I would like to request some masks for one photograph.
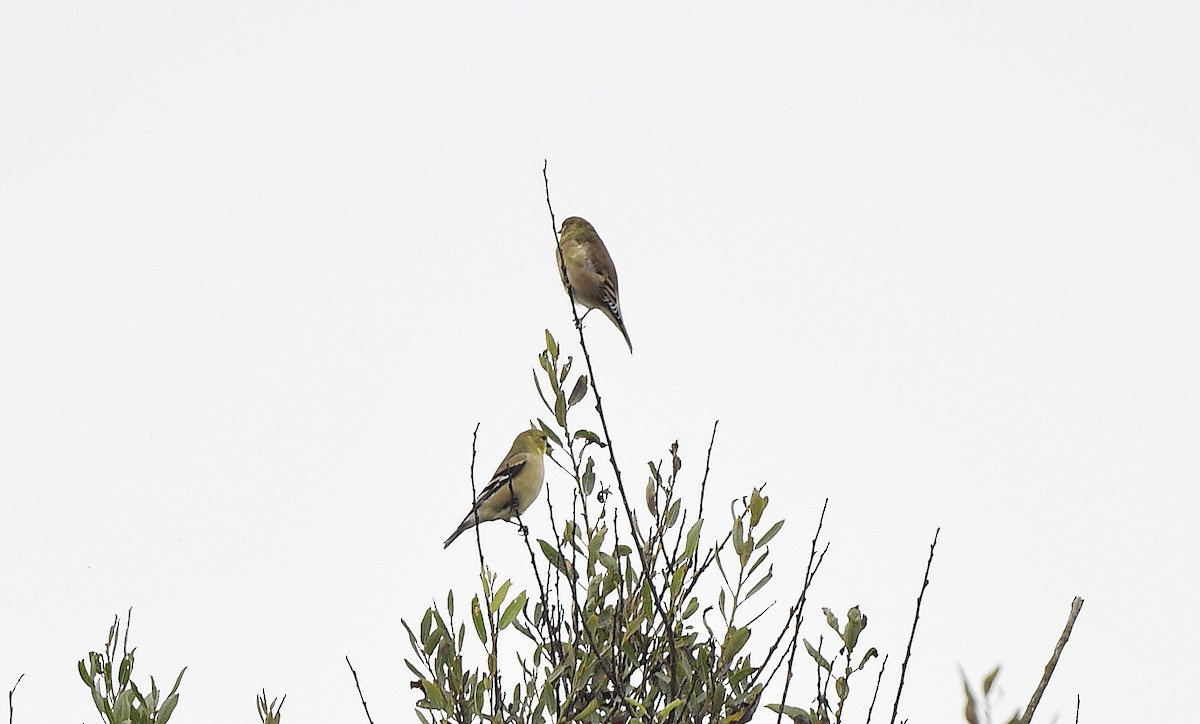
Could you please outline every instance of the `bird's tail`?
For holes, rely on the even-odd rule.
[[[614,303],[608,302],[601,309],[620,331],[624,338],[631,353],[633,352],[631,340],[623,320],[619,305]]]
[[[473,512],[463,520],[457,528],[448,538],[444,543],[444,549],[448,548],[450,544],[454,542],[460,535],[474,526],[475,522],[475,517]]]
[[[633,352],[632,343],[628,333],[622,320],[618,318],[617,325],[623,336],[631,353]]]
[[[623,336],[631,353],[633,352],[632,343],[622,318],[621,318],[619,310],[614,314],[609,315]]]

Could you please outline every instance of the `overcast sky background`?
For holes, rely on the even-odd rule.
[[[98,721],[74,662],[102,644],[113,614],[134,607],[135,678],[169,682],[187,665],[175,724],[254,720],[254,694],[286,695],[288,724],[365,721],[343,656],[352,657],[376,722],[414,721],[401,616],[414,621],[452,586],[465,601],[478,581],[473,546],[440,547],[467,509],[471,430],[481,422],[478,467],[489,473],[529,418],[542,413],[529,377],[548,327],[566,343],[574,332],[555,268],[540,168],[548,158],[556,214],[592,220],[617,261],[633,356],[607,320],[589,317],[587,331],[623,469],[635,481],[679,439],[685,483],[696,491],[712,423],[720,419],[708,494],[725,501],[767,481],[772,511],[790,522],[776,541],[775,599],[791,599],[824,497],[831,550],[813,592],[805,637],[822,635],[820,608],[860,605],[871,619],[863,640],[893,654],[880,699],[891,699],[931,536],[942,527],[901,711],[914,722],[961,722],[960,665],[975,682],[1000,663],[1005,715],[1031,695],[1076,594],[1087,600],[1038,718],[1072,720],[1078,693],[1084,722],[1177,720],[1194,709],[1200,494],[1200,5],[1181,2],[838,3],[676,7],[409,3],[4,3],[0,23],[0,686],[26,675],[14,697],[17,723]],[[527,582],[524,547],[509,525],[482,529],[498,569]],[[530,524],[540,538],[550,531],[540,502]]]

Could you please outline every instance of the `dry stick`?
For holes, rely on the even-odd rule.
[[[474,471],[477,454],[477,437],[481,423],[477,422],[472,435],[471,460],[469,470],[469,476],[472,496],[471,511],[475,519],[474,529],[480,566],[481,578],[481,583],[485,588],[485,594],[489,593],[490,585],[486,582],[487,572],[481,543],[479,506],[477,506],[477,496]],[[499,677],[497,671],[498,661],[498,635],[495,624],[495,617],[489,600],[484,602],[488,615],[489,628],[492,633],[492,649],[490,653],[488,669],[492,684],[493,712],[502,705]],[[510,497],[515,500],[511,487],[510,479]]]
[[[1080,707],[1081,699],[1080,695],[1077,693],[1077,703],[1075,720],[1075,724],[1079,724]]]
[[[530,556],[531,566],[534,571],[542,602],[543,620],[550,645],[548,656],[557,656],[557,660],[551,659],[555,666],[561,665],[565,657],[560,638],[554,632],[558,628],[554,626],[550,617],[547,587],[543,584],[540,572],[537,565],[536,556],[529,540],[529,532],[522,522],[519,510],[516,515],[518,524],[523,532],[523,538]],[[556,707],[561,709],[558,686],[554,686],[553,690],[555,697]],[[550,575],[550,567],[548,567],[547,582]],[[509,484],[511,490],[511,480]]]
[[[9,716],[9,724],[12,724],[14,719],[13,696],[21,680],[23,679],[24,673],[22,673],[18,678],[13,687],[9,690],[8,694]]]
[[[701,487],[698,511],[697,516],[697,520],[703,520],[703,515],[704,505],[707,481],[709,475],[712,451],[715,441],[715,437],[719,421],[715,419],[706,457],[705,471],[701,481]]]
[[[898,713],[898,709],[904,683],[907,667],[910,659],[922,601],[924,593],[929,584],[929,574],[940,530],[940,526],[935,532],[935,535],[931,544],[923,581],[917,600],[913,624],[910,634],[905,657],[902,663],[901,672],[891,720],[891,724],[895,724]]]
[[[785,651],[788,655],[788,663],[783,690],[780,701],[780,710],[777,717],[777,723],[782,721],[782,712],[786,704],[787,696],[793,674],[793,667],[799,644],[799,628],[803,618],[803,609],[809,588],[829,548],[828,542],[818,558],[816,554],[816,548],[822,528],[828,504],[828,497],[824,502],[817,528],[811,543],[809,560],[806,569],[805,580],[800,594],[789,615],[794,621],[794,631],[789,645]],[[786,623],[764,661],[769,660],[787,628]],[[770,683],[783,661],[782,655],[768,678],[764,688]]]
[[[357,674],[347,654],[345,658],[354,679],[357,691],[360,697],[360,702],[361,702],[367,717],[369,724],[374,724],[368,709],[362,691]]]
[[[866,724],[870,724],[870,721],[879,691],[883,674],[886,669],[886,664],[889,656],[885,654],[877,680],[877,682],[866,720]]]
[[[793,673],[793,666],[799,639],[799,627],[802,620],[801,616],[795,615],[799,604],[792,609],[792,616],[789,620],[794,621],[795,629],[792,638],[784,652],[788,657],[788,665],[783,692],[782,691],[776,723],[781,723],[786,704],[787,695]],[[771,675],[772,678],[783,660],[782,654],[780,659]],[[787,630],[785,626],[775,644],[777,644]]]
[[[616,462],[614,446],[610,435],[589,353],[584,336],[582,323],[576,308],[576,296],[568,275],[557,231],[555,218],[550,198],[548,176],[548,161],[544,160],[543,173],[546,198],[556,242],[556,255],[561,275],[566,287],[589,377],[589,382],[595,398],[597,411],[623,507],[630,525],[630,530],[642,564],[642,580],[649,578],[650,574],[644,540],[638,530],[620,470]],[[677,669],[675,662],[676,651],[673,621],[664,609],[659,592],[651,584],[650,589],[652,601],[658,613],[667,623],[666,629],[670,651],[669,663],[671,691],[672,700],[678,694]]]
[[[1052,655],[1046,666],[1042,677],[1021,719],[1022,724],[1029,724],[1035,711],[1054,671],[1061,654],[1067,643],[1076,619],[1080,613],[1084,600],[1080,597],[1074,597],[1067,622],[1062,633],[1059,638]]]

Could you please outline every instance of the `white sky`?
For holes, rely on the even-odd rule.
[[[591,219],[617,261],[634,356],[604,319],[589,319],[588,331],[624,469],[639,490],[646,463],[680,440],[688,485],[697,487],[711,424],[721,419],[709,494],[724,501],[768,480],[773,512],[790,522],[776,542],[775,598],[791,599],[821,502],[828,495],[830,554],[814,591],[806,637],[821,635],[820,607],[861,606],[871,619],[863,640],[894,654],[884,686],[893,691],[930,538],[943,527],[902,707],[915,723],[961,720],[960,664],[975,681],[1001,662],[1006,714],[1030,694],[1077,594],[1087,602],[1040,713],[1072,720],[1078,692],[1085,722],[1179,720],[1195,678],[1200,411],[1200,9],[1193,3],[790,3],[738,9],[400,3],[4,3],[0,22],[0,686],[26,674],[15,697],[16,722],[97,721],[74,661],[101,645],[112,615],[133,606],[138,679],[187,671],[174,724],[254,719],[254,694],[288,695],[285,722],[365,721],[342,656],[351,655],[377,722],[414,720],[401,624],[453,586],[465,602],[477,578],[471,546],[440,547],[467,506],[470,430],[480,421],[479,466],[486,476],[539,404],[529,378],[547,326],[566,342],[573,329],[556,273],[540,172],[548,158],[557,215]],[[509,526],[483,528],[497,565],[526,581],[524,548]],[[548,535],[543,506],[534,509],[533,533]]]

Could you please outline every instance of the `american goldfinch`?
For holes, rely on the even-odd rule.
[[[515,439],[509,452],[488,483],[479,494],[472,509],[444,543],[445,549],[460,535],[481,522],[511,518],[526,511],[539,494],[543,486],[544,478],[543,458],[547,448],[547,437],[540,429],[533,428],[521,432]]]
[[[617,274],[611,256],[592,225],[581,217],[571,217],[564,219],[559,236],[559,246],[564,262],[559,268],[565,289],[569,278],[575,301],[590,309],[600,309],[619,329],[632,353],[632,345],[622,317],[619,300]]]

